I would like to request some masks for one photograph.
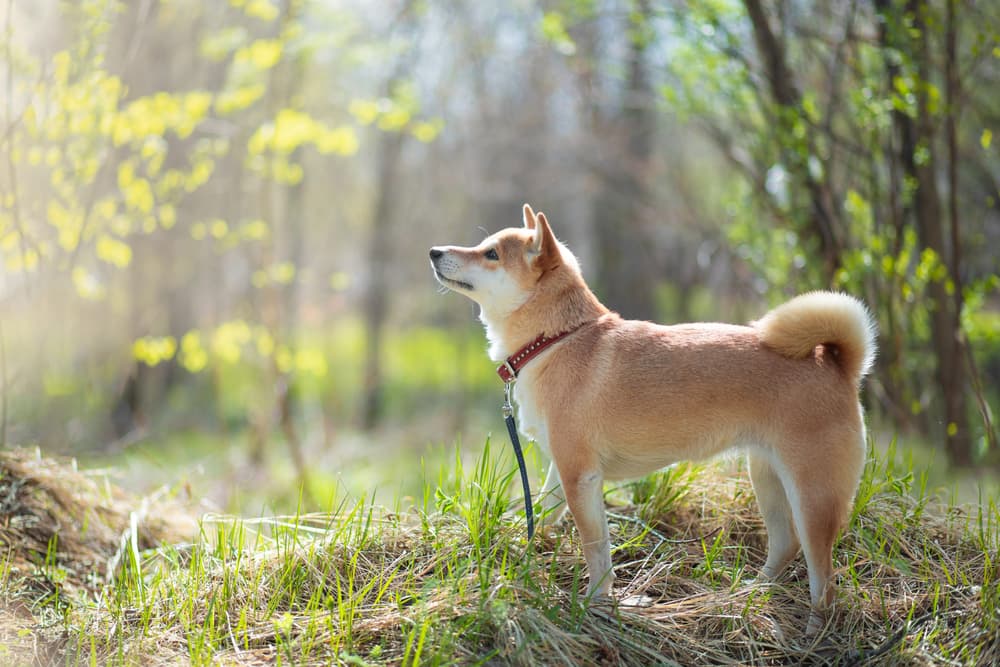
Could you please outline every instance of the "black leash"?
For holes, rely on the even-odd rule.
[[[502,409],[509,435],[518,464],[523,488],[527,525],[528,541],[532,539],[534,531],[533,509],[530,486],[523,454],[519,440],[511,402],[511,393],[514,381],[506,381],[504,387],[504,402]]]
[[[497,373],[504,383],[504,403],[502,407],[509,435],[518,463],[523,487],[528,536],[529,541],[533,536],[534,530],[533,509],[529,482],[523,455],[518,436],[511,403],[512,388],[520,369],[538,355],[551,346],[579,329],[584,324],[578,324],[572,328],[552,336],[542,334],[505,359],[497,369]]]

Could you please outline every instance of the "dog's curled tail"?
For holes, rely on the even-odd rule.
[[[822,346],[848,377],[857,383],[870,371],[876,352],[876,337],[875,324],[866,306],[856,298],[840,293],[817,291],[800,295],[770,311],[753,325],[759,330],[763,344],[790,358],[807,358],[815,356],[817,346]]]

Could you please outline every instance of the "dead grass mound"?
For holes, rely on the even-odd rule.
[[[255,519],[203,516],[199,540],[192,542],[174,524],[156,523],[170,514],[153,500],[130,497],[94,475],[22,453],[2,457],[0,488],[9,515],[0,533],[8,553],[5,600],[21,600],[38,619],[37,608],[53,609],[52,592],[74,590],[86,600],[57,622],[60,640],[43,649],[14,643],[20,662],[96,660],[100,664],[281,664],[698,665],[987,665],[1000,664],[1000,580],[996,504],[964,510],[940,504],[914,487],[913,475],[876,460],[866,470],[855,513],[835,552],[840,584],[838,601],[821,636],[804,635],[810,600],[805,566],[800,557],[777,584],[752,582],[763,562],[766,536],[746,473],[682,466],[607,494],[617,574],[615,606],[588,605],[579,592],[587,585],[580,543],[571,521],[538,534],[530,544],[509,512],[515,508],[507,466],[484,463],[429,492],[424,508],[395,513],[359,501],[336,512]],[[1,643],[25,632],[24,617],[17,609],[0,615]]]
[[[99,594],[132,548],[141,550],[167,543],[190,541],[196,531],[196,519],[163,491],[146,498],[137,497],[112,484],[102,471],[78,471],[75,461],[40,457],[39,452],[21,449],[0,452],[0,663],[36,661],[47,653],[49,641],[57,635],[58,615],[74,601]]]

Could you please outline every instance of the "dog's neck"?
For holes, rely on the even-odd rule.
[[[562,267],[541,278],[535,289],[524,303],[509,313],[495,313],[481,307],[480,318],[484,324],[489,345],[488,354],[493,361],[499,363],[540,335],[554,336],[596,319],[609,312],[586,285],[580,276]]]

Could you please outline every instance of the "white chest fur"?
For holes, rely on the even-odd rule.
[[[538,363],[548,352],[544,351],[539,357],[521,370],[514,386],[513,395],[517,408],[517,421],[518,431],[535,442],[548,454],[547,424],[536,400],[536,372]],[[494,362],[499,363],[513,352],[504,343],[497,328],[491,324],[495,317],[490,317],[484,309],[480,313],[480,319],[484,323],[489,344],[488,354]]]
[[[536,401],[536,387],[533,369],[529,367],[522,370],[514,387],[514,396],[517,406],[518,430],[539,445],[548,454],[547,422]]]

